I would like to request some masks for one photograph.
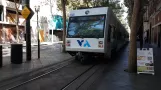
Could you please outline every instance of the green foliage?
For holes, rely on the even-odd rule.
[[[116,15],[116,16],[121,17],[122,17],[122,16],[124,12],[124,11],[120,5],[118,0],[100,0],[102,1],[98,0],[63,0],[66,1],[66,11],[68,14],[70,10],[81,8],[88,7],[86,8],[91,7],[100,7],[98,6],[105,7],[109,7],[113,10]],[[57,2],[58,10],[62,11],[62,9],[61,0],[57,0]]]
[[[131,20],[133,11],[134,1],[135,0],[124,0],[124,2],[125,6],[129,9],[127,13],[128,13],[128,17],[127,15],[129,26],[131,25]],[[141,5],[140,12],[140,16],[138,17],[143,17],[143,13],[145,12],[144,6],[145,6],[150,2],[147,0],[141,0]]]

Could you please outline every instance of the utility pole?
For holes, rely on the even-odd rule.
[[[38,43],[38,59],[40,59],[40,43],[39,34],[39,30],[38,17],[38,13],[40,10],[40,6],[35,6],[35,12],[37,12],[37,29],[38,33],[37,37]]]
[[[66,4],[66,0],[61,0],[61,2],[63,10],[63,52],[66,52],[66,47],[65,49],[66,41],[65,39],[66,35],[66,10],[65,6]]]
[[[31,59],[31,35],[30,22],[30,18],[29,18],[27,19],[26,20],[26,28],[25,26],[26,32],[26,58],[29,62]],[[24,0],[25,5],[28,7],[30,7],[30,0]]]
[[[52,15],[52,5],[51,0],[50,1],[50,8],[51,18],[53,18]],[[53,28],[52,31],[52,36],[51,34],[52,40],[52,44],[53,42]]]

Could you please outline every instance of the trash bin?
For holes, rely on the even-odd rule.
[[[23,49],[23,45],[21,44],[11,44],[11,63],[16,64],[21,64],[23,60],[23,53],[22,55],[23,52],[22,47]]]

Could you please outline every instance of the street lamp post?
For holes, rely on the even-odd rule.
[[[51,0],[50,1],[50,8],[51,20],[53,18],[52,13],[52,5]],[[53,29],[50,30],[52,30],[51,33],[52,33],[51,36],[51,43],[53,43]]]
[[[40,57],[40,44],[39,36],[39,32],[38,28],[39,30],[38,19],[38,13],[40,10],[40,6],[35,6],[35,11],[37,14],[37,27],[38,33],[37,37],[38,43],[38,60]]]

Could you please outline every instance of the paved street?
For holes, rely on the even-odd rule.
[[[124,71],[127,67],[128,63],[128,46],[127,46],[119,52],[118,53],[117,57],[113,58],[113,61],[112,61],[107,64],[107,68],[103,71],[101,77],[97,78],[94,78],[97,80],[93,80],[94,82],[90,84],[88,90],[160,90],[161,88],[160,84],[161,82],[161,74],[160,59],[161,57],[160,52],[161,50],[160,49],[147,44],[143,46],[146,47],[153,47],[154,51],[155,74],[153,77],[153,75],[139,74],[140,75],[133,73],[128,73]],[[41,61],[35,59],[32,63],[25,63],[21,65],[11,65],[13,66],[8,65],[4,68],[6,69],[1,69],[0,72],[2,76],[0,79],[2,79],[6,77],[7,76],[12,76],[12,74],[16,75],[18,72],[18,74],[33,70],[33,68],[43,67],[43,65],[49,65],[49,63],[53,63],[61,61],[66,57],[70,57],[69,55],[63,54],[65,55],[60,54],[60,49],[58,44],[54,44],[56,45],[46,47],[47,48],[41,51],[44,53],[41,53],[42,57]],[[66,77],[70,78],[73,76],[69,75],[77,71],[69,70],[68,71],[57,74],[49,75],[49,77],[44,77],[44,78],[34,82],[33,83],[21,88],[32,89],[33,86],[36,90],[41,90],[45,89],[52,90],[59,90],[58,88],[56,89],[54,85],[55,85],[60,88],[57,84],[61,84],[65,82],[62,80],[64,79],[60,78],[57,80],[56,81],[56,77],[62,77],[64,78],[67,74],[68,76]],[[77,68],[77,64],[76,66],[71,66],[70,69]],[[35,54],[37,54],[36,52],[35,50]],[[33,56],[36,57],[36,56],[37,55]],[[67,79],[66,79],[64,80],[69,80]],[[45,81],[45,82],[42,81],[46,80]],[[38,84],[39,82],[39,86]]]
[[[161,80],[161,67],[160,63],[161,61],[160,59],[161,57],[160,52],[161,54],[161,49],[154,47],[153,46],[154,51],[154,59],[155,67],[154,65],[155,71],[155,75],[139,74],[140,75],[133,73],[128,73],[124,71],[128,66],[128,47],[127,47],[120,52],[119,53],[120,55],[116,58],[114,62],[108,64],[108,65],[101,78],[100,78],[92,85],[91,86],[89,90],[161,90],[161,84],[160,86]],[[143,46],[146,47],[153,47],[149,45],[148,45]],[[139,48],[139,45],[138,46]]]
[[[57,63],[64,60],[71,58],[71,56],[67,53],[62,53],[61,51],[60,44],[56,44],[52,45],[42,46],[41,48],[40,57],[41,55],[40,59],[37,59],[37,47],[33,47],[32,50],[32,60],[30,61],[26,61],[26,53],[23,53],[23,63],[21,64],[11,64],[10,57],[3,57],[3,66],[4,67],[0,68],[1,78],[0,76],[0,81],[22,74],[33,71],[37,69],[43,68],[43,67],[54,64],[55,63]]]
[[[161,16],[161,0],[0,0],[0,45],[1,49],[0,51],[1,55],[0,66],[0,90],[161,90]],[[18,48],[16,44],[21,44],[23,48]],[[37,45],[40,44],[40,47]],[[151,52],[152,49],[153,55]]]
[[[93,65],[88,65],[84,66],[77,62],[73,62],[73,63],[66,66],[67,67],[61,68],[61,69],[51,73],[40,78],[32,81],[29,83],[27,83],[19,87],[12,89],[13,90],[60,90],[66,85],[69,83],[83,72],[90,68]],[[76,90],[74,89],[68,89],[71,90]],[[7,86],[6,88],[11,88]],[[3,90],[3,88],[0,88],[1,89]],[[21,80],[22,82],[24,81],[22,80]]]

